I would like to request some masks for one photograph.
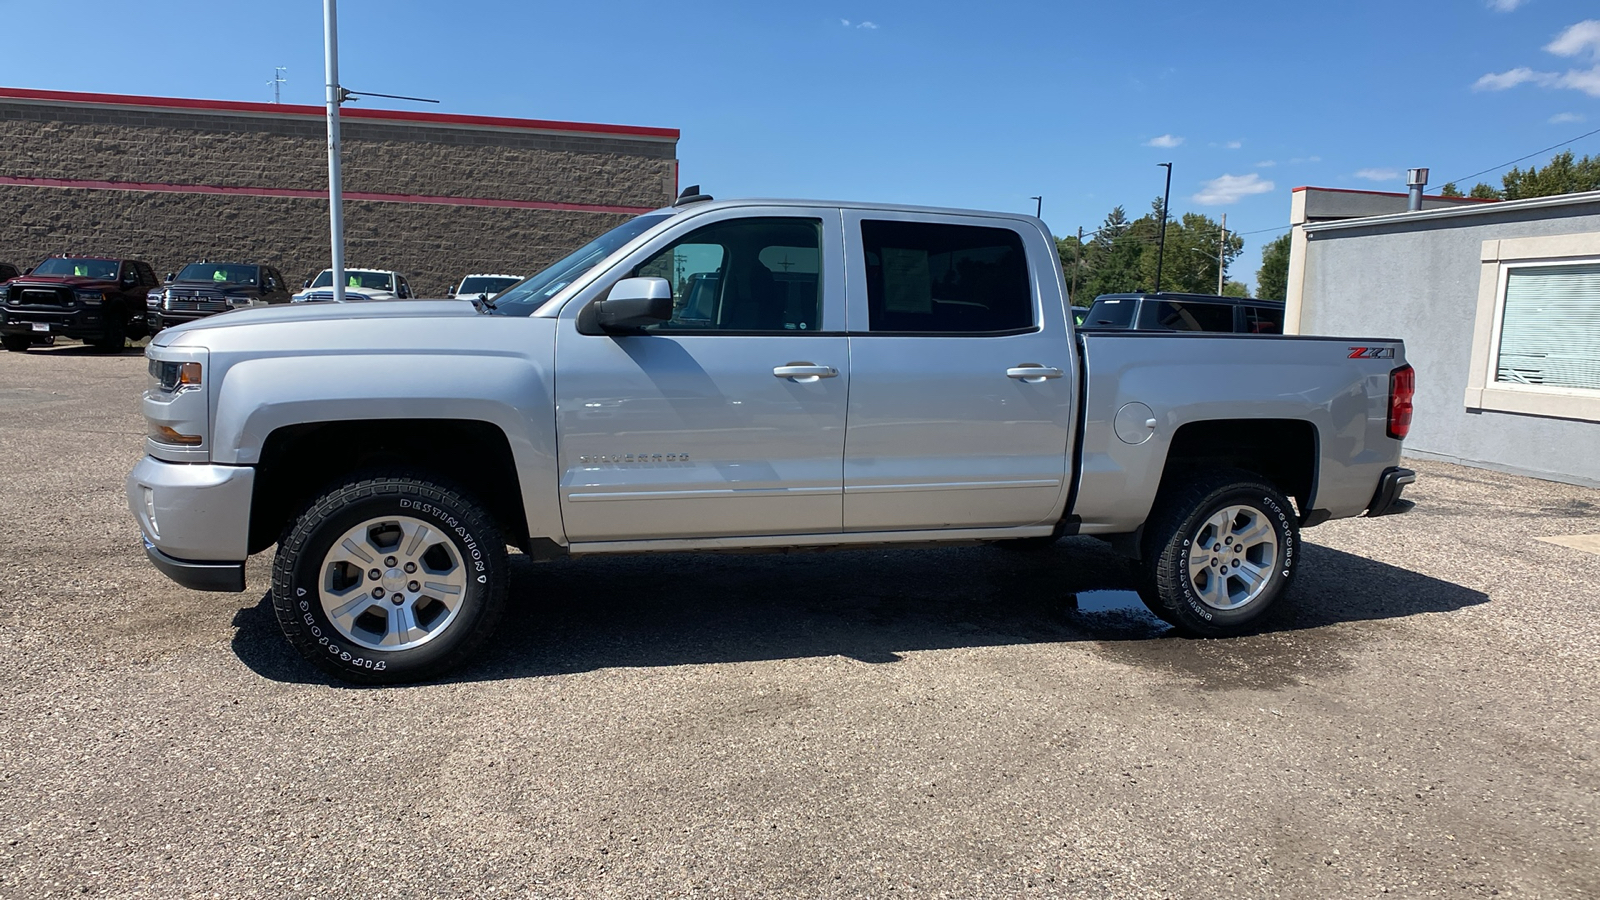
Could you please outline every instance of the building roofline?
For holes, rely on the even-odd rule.
[[[1322,232],[1385,226],[1409,222],[1477,216],[1495,215],[1501,213],[1589,204],[1600,204],[1600,191],[1586,192],[1508,201],[1498,201],[1490,205],[1475,205],[1388,214],[1368,217],[1347,219],[1303,226],[1308,235]]]
[[[1407,198],[1409,194],[1402,192],[1392,192],[1358,189],[1349,189],[1307,186],[1300,186],[1292,189],[1291,193],[1298,193],[1308,191],[1371,195],[1400,198]],[[1440,194],[1425,194],[1423,199],[1442,200],[1465,203],[1493,203],[1504,202],[1493,198],[1461,197],[1451,197]]]
[[[322,106],[79,92],[0,87],[0,99],[39,103],[51,102],[80,104],[90,106],[114,106],[207,113],[237,114],[324,118],[326,111]],[[410,124],[486,128],[503,130],[634,137],[677,141],[680,137],[679,129],[622,125],[364,108],[341,108],[340,119],[400,122]]]

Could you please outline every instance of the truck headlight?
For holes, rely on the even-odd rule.
[[[148,366],[153,388],[165,393],[172,393],[188,388],[199,387],[202,383],[202,364],[197,362],[162,361],[151,359]]]
[[[75,295],[80,302],[86,305],[98,305],[102,303],[105,298],[104,292],[99,291],[74,291]]]

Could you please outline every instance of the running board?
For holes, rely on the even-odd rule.
[[[1016,527],[880,532],[863,532],[683,539],[660,539],[621,541],[574,542],[567,546],[568,555],[627,554],[670,552],[773,551],[791,549],[857,549],[878,545],[977,543],[999,540],[1050,536],[1056,530],[1053,524]]]

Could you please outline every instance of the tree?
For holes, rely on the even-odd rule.
[[[1478,182],[1469,193],[1470,197],[1481,199],[1485,199],[1498,200],[1503,198],[1501,191],[1483,182]]]
[[[1287,282],[1292,234],[1286,233],[1263,247],[1262,264],[1257,273],[1257,298],[1281,301],[1286,300]]]
[[[1153,200],[1150,213],[1129,223],[1121,206],[1114,209],[1094,237],[1084,249],[1086,277],[1081,280],[1080,294],[1087,298],[1103,294],[1154,289],[1160,234],[1161,198]],[[1215,291],[1218,279],[1218,256],[1221,231],[1220,224],[1199,213],[1186,213],[1175,220],[1169,218],[1159,290],[1209,293]],[[1221,250],[1224,264],[1232,262],[1242,252],[1244,241],[1231,232]]]
[[[1568,150],[1552,158],[1543,169],[1531,167],[1526,171],[1514,167],[1502,177],[1504,199],[1512,200],[1600,190],[1600,158],[1587,156],[1575,161],[1574,154]]]
[[[1444,197],[1459,198],[1464,196],[1458,187],[1454,182],[1449,182],[1440,187],[1440,195]]]
[[[1222,296],[1242,298],[1248,298],[1249,294],[1247,286],[1241,282],[1232,280],[1228,280],[1225,284],[1222,292]]]

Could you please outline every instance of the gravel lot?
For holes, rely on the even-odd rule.
[[[265,598],[269,556],[252,560],[249,594],[195,594],[166,581],[144,559],[121,485],[142,450],[143,360],[135,350],[110,358],[70,345],[0,358],[0,502],[20,518],[4,530],[0,654],[0,896],[298,897],[929,896],[1595,897],[1600,894],[1600,729],[1597,725],[1600,555],[1537,541],[1538,536],[1600,533],[1600,491],[1423,462],[1411,516],[1334,522],[1309,531],[1301,581],[1261,634],[1229,641],[1186,641],[1126,602],[1124,569],[1097,541],[1075,538],[1033,555],[983,547],[766,556],[676,556],[535,564],[514,556],[513,606],[498,649],[454,681],[405,688],[356,689],[325,681],[286,647]]]

